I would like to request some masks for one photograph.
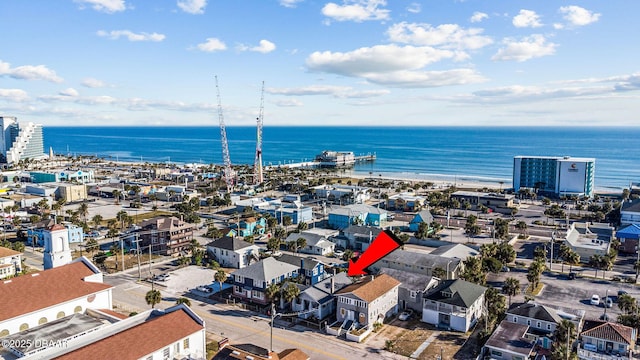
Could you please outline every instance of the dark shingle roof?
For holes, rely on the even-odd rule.
[[[640,200],[635,200],[637,201],[626,201],[622,204],[621,209],[621,211],[632,212],[640,212]]]
[[[206,245],[209,247],[217,248],[234,251],[246,248],[254,245],[238,238],[234,238],[226,236],[213,241]]]
[[[468,308],[480,297],[481,297],[488,288],[460,279],[456,279],[454,280],[445,280],[430,292],[425,298],[431,300],[444,303]],[[444,294],[452,294],[450,296]]]
[[[397,280],[401,282],[400,287],[412,291],[424,291],[433,278],[432,276],[388,268],[381,268],[379,272],[381,274],[387,274]]]
[[[296,266],[305,270],[312,270],[321,262],[310,257],[304,257],[287,254],[283,254],[275,257],[278,261],[282,262]]]
[[[548,307],[544,305],[539,304],[535,302],[528,302],[526,303],[514,304],[507,312],[507,313],[543,321],[551,322],[559,324],[563,319],[557,314],[556,310]]]
[[[298,270],[300,266],[295,266],[287,263],[281,262],[272,257],[268,257],[258,262],[241,269],[234,271],[231,275],[237,276],[241,276],[243,277],[261,281],[270,281],[275,278],[291,273]]]
[[[432,268],[439,267],[446,270],[448,268],[452,271],[460,264],[461,260],[456,258],[451,258],[420,252],[401,250],[399,249],[392,252],[374,264],[373,267],[387,267],[384,262],[403,264],[411,264],[415,266],[421,266],[427,268]]]
[[[502,349],[519,354],[528,356],[532,351],[536,342],[523,338],[529,326],[521,324],[514,323],[503,320],[496,329],[484,345],[499,349]]]

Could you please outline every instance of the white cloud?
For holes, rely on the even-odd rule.
[[[108,31],[98,30],[97,35],[101,37],[105,37],[116,40],[122,37],[126,37],[130,41],[134,42],[141,41],[148,41],[159,42],[165,40],[165,35],[156,33],[155,32],[150,34],[145,32],[139,33],[135,33],[128,30],[117,30],[106,32]]]
[[[35,66],[31,65],[25,65],[12,68],[11,67],[10,63],[4,62],[0,60],[0,76],[7,76],[15,79],[28,80],[43,80],[58,83],[63,82],[63,79],[60,77],[52,70],[43,65],[39,65]]]
[[[240,51],[248,51],[264,53],[268,53],[274,51],[276,48],[275,44],[267,40],[262,39],[264,40],[260,40],[259,46],[251,47],[244,45],[238,45],[237,48]]]
[[[61,90],[59,93],[59,95],[64,96],[75,97],[79,96],[79,92],[76,90],[72,88],[66,88],[68,89]]]
[[[86,5],[90,6],[95,10],[101,12],[109,13],[113,13],[123,11],[126,9],[125,0],[74,0],[75,2],[80,4],[82,9]]]
[[[296,99],[282,99],[284,100],[279,100],[274,102],[275,105],[279,107],[300,107],[304,105],[303,102],[300,101]]]
[[[0,89],[0,99],[6,100],[14,102],[22,102],[28,100],[28,95],[24,90],[18,89]]]
[[[481,12],[474,12],[470,19],[470,22],[475,23],[480,22],[484,20],[489,18],[488,14]]]
[[[539,15],[535,11],[523,9],[521,9],[518,15],[515,16],[512,21],[513,25],[519,28],[526,27],[531,27],[533,28],[542,26]]]
[[[226,46],[223,42],[216,38],[207,38],[205,42],[197,45],[197,48],[202,51],[206,52],[210,52],[221,51],[226,50]]]
[[[280,0],[279,2],[281,6],[289,8],[295,8],[299,2],[304,1],[302,0]]]
[[[560,23],[555,23],[554,22],[553,27],[556,30],[560,30],[564,28],[564,25]]]
[[[389,19],[390,10],[378,8],[386,5],[386,0],[344,0],[342,6],[335,3],[327,3],[322,9],[322,14],[336,21],[352,21],[359,22],[371,20],[385,20]]]
[[[594,13],[591,11],[584,8],[577,6],[573,5],[571,6],[566,6],[560,7],[559,12],[563,14],[564,19],[568,21],[571,25],[578,26],[582,26],[597,22],[601,14],[599,13]]]
[[[511,39],[505,39],[504,43],[506,46],[498,50],[498,51],[491,59],[495,61],[506,61],[513,60],[521,62],[535,58],[554,54],[557,44],[547,42],[544,36],[539,34],[535,34],[518,41]]]
[[[295,88],[273,88],[267,89],[267,93],[275,95],[296,96],[305,96],[328,95],[338,98],[368,98],[382,96],[390,93],[390,90],[355,90],[351,87],[343,86],[315,85],[310,86]]]
[[[489,37],[481,35],[484,29],[476,28],[465,29],[456,24],[443,24],[433,28],[430,24],[420,24],[403,22],[401,23],[392,25],[387,31],[390,40],[396,42],[425,46],[440,46],[447,49],[478,49],[493,43],[493,40]]]
[[[415,3],[411,3],[407,8],[407,11],[411,13],[420,13],[422,9],[421,8],[421,4],[419,3],[413,2]]]
[[[178,0],[177,5],[180,9],[187,13],[194,14],[203,14],[205,8],[207,4],[207,0]]]
[[[453,51],[437,49],[430,47],[423,47],[388,45],[380,45],[368,48],[362,48],[346,53],[316,52],[307,57],[306,64],[309,70],[336,74],[351,77],[361,78],[377,84],[404,87],[426,87],[473,83],[485,80],[474,71],[469,69],[457,69],[446,71],[423,71],[423,67],[441,60],[455,58],[458,54]]]
[[[106,84],[102,81],[97,79],[91,78],[87,78],[82,81],[81,85],[90,88],[99,88],[106,87]]]

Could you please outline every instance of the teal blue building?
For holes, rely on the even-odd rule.
[[[544,194],[557,196],[570,195],[593,197],[595,189],[595,158],[575,158],[568,156],[561,157],[541,156],[514,156],[513,177],[513,187],[516,192],[523,188],[532,189],[540,193]]]

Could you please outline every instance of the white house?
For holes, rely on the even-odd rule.
[[[307,254],[320,255],[324,256],[334,252],[335,248],[335,243],[330,241],[323,235],[312,232],[306,231],[302,231],[299,233],[292,233],[283,241],[287,244],[292,242],[296,242],[300,238],[305,239],[306,245],[302,248],[298,249],[298,252]]]
[[[588,262],[593,255],[607,256],[609,252],[612,238],[615,229],[607,224],[597,224],[581,223],[573,222],[567,232],[564,243],[580,256],[580,261],[584,263]]]
[[[87,308],[98,309],[112,309],[112,286],[103,283],[103,274],[87,258],[81,257],[69,264],[35,273],[21,276],[8,280],[0,281],[0,333],[0,337],[17,333],[75,313],[83,313]]]
[[[206,331],[204,321],[186,305],[180,304],[164,310],[154,309],[107,324],[101,324],[85,334],[75,337],[64,331],[52,333],[43,332],[43,336],[58,336],[50,340],[61,342],[65,346],[53,346],[37,353],[39,358],[52,358],[69,360],[76,359],[186,359],[206,359]]]
[[[250,265],[252,261],[258,262],[259,258],[259,247],[256,245],[237,238],[236,238],[226,236],[213,241],[207,244],[207,250],[220,265],[224,267],[232,267],[240,269]]]
[[[422,317],[422,321],[439,327],[450,329],[456,331],[467,332],[477,321],[481,317],[484,304],[484,299],[487,288],[461,279],[443,281],[427,295],[423,296],[424,302]]]
[[[13,276],[17,273],[21,271],[21,259],[22,255],[21,253],[5,247],[0,247],[0,279],[2,279]]]
[[[400,285],[399,281],[388,275],[383,274],[376,277],[372,276],[367,276],[361,281],[345,287],[337,292],[337,320],[344,322],[353,322],[353,327],[358,328],[364,327],[370,328],[376,323],[381,322],[387,317],[397,313],[398,309],[398,289]],[[351,326],[346,326],[348,331]]]

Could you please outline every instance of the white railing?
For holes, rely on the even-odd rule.
[[[614,360],[627,359],[631,359],[630,355],[622,354],[620,356],[613,354],[608,354],[597,352],[586,350],[587,349],[578,348],[578,358],[584,360]]]

